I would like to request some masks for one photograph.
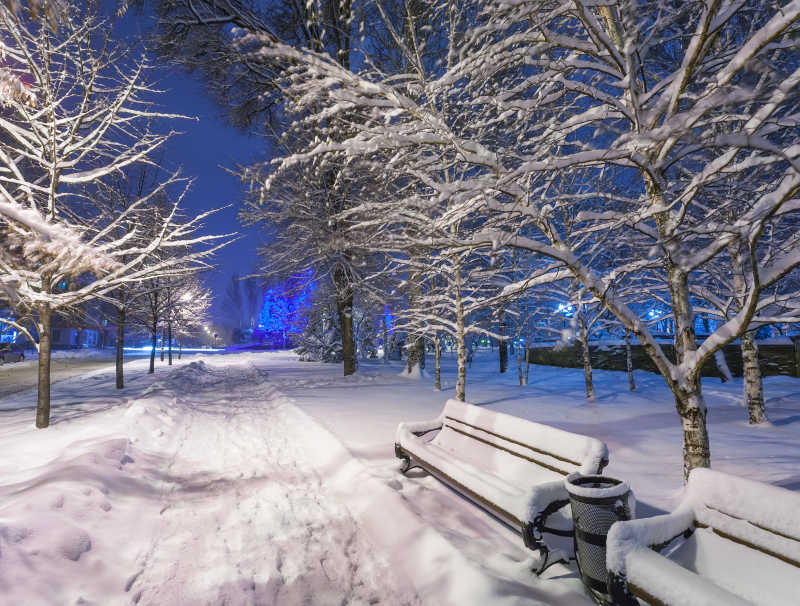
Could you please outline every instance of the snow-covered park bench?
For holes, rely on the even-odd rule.
[[[651,605],[672,606],[752,605],[787,606],[800,604],[800,493],[706,469],[694,469],[690,475],[685,498],[674,513],[613,524],[609,533],[607,558],[612,594],[620,605],[637,605],[638,598]]]
[[[572,523],[564,481],[564,476],[576,471],[586,474],[598,474],[609,463],[607,446],[599,440],[450,399],[438,418],[427,422],[401,423],[396,432],[395,455],[404,460],[403,473],[414,467],[422,468],[460,493],[521,534],[527,547],[541,550],[543,558],[540,570],[547,564],[548,546],[543,542],[542,532],[571,537]]]

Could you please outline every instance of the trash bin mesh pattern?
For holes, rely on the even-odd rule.
[[[630,492],[628,486],[619,480],[598,476],[569,476],[567,483],[575,530],[576,556],[583,580],[597,601],[601,603],[609,604],[607,583],[608,577],[606,566],[606,537],[611,526],[615,521],[632,519]],[[598,497],[587,495],[587,491],[597,490]]]
[[[607,584],[606,555],[605,541],[599,538],[605,536],[613,523],[621,519],[616,512],[618,508],[617,503],[621,503],[625,500],[615,496],[609,503],[597,504],[589,504],[575,499],[571,501],[573,517],[577,531],[576,539],[579,544],[578,554],[580,567],[583,574],[596,580],[603,584]],[[626,519],[629,519],[630,515],[625,505]],[[594,543],[593,539],[602,543],[598,545]]]

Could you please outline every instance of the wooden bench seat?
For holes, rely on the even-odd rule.
[[[576,471],[586,474],[599,474],[608,461],[607,446],[598,440],[536,423],[455,400],[449,400],[438,418],[427,422],[399,424],[395,444],[396,456],[404,460],[404,472],[413,467],[421,467],[521,534],[527,547],[548,551],[542,537],[543,531],[562,536],[571,534],[572,524],[564,481],[564,476]]]
[[[800,601],[800,493],[706,469],[696,469],[691,472],[684,501],[673,513],[651,518],[615,523],[609,532],[607,560],[613,595],[620,605],[637,605],[642,602],[658,606],[754,605],[775,606],[796,606]]]

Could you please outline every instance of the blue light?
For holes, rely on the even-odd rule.
[[[312,278],[313,274],[312,269],[292,277],[284,283],[274,286],[267,290],[264,296],[261,312],[257,324],[259,341],[267,340],[276,348],[285,348],[291,346],[293,337],[303,333],[308,322],[307,314],[316,285]]]
[[[556,309],[556,313],[563,313],[566,317],[571,317],[574,311],[574,307],[572,304],[568,304],[560,303]]]
[[[19,334],[16,328],[4,322],[0,322],[0,343],[15,343]],[[14,316],[5,319],[9,322],[14,321]]]
[[[388,333],[389,334],[393,334],[394,330],[393,322],[394,318],[389,309],[388,305],[384,305],[384,316]]]

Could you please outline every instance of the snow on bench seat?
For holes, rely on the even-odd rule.
[[[614,593],[621,604],[636,604],[635,596],[651,604],[673,606],[702,606],[714,604],[781,606],[797,605],[800,585],[800,493],[706,469],[691,471],[685,499],[673,513],[652,518],[615,523],[609,532],[607,562],[613,581]]]
[[[568,534],[573,529],[563,477],[576,471],[586,474],[599,473],[609,460],[606,446],[598,440],[454,400],[449,400],[438,418],[427,422],[400,424],[396,433],[395,451],[397,456],[406,461],[404,472],[413,467],[421,467],[522,534],[526,547],[542,548],[540,537],[542,530]]]

